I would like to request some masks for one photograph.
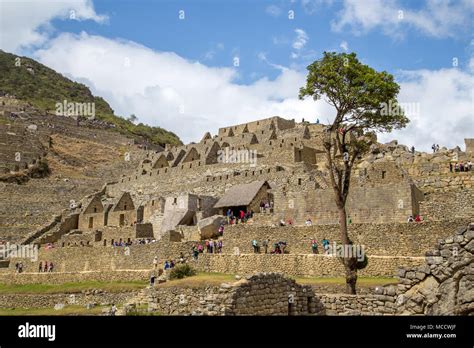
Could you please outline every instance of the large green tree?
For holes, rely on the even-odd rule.
[[[323,98],[336,109],[336,115],[334,121],[327,127],[327,131],[323,141],[326,154],[326,158],[329,180],[335,195],[335,200],[339,213],[340,238],[343,244],[348,245],[353,244],[348,235],[346,204],[351,182],[351,175],[354,165],[370,147],[375,138],[373,132],[389,132],[396,129],[405,127],[409,121],[398,104],[397,97],[399,90],[399,86],[394,80],[393,76],[385,71],[379,72],[359,61],[354,53],[346,53],[324,52],[323,58],[314,62],[307,67],[308,71],[306,85],[300,89],[300,100],[310,95],[315,101]],[[345,268],[347,292],[356,294],[357,270],[360,264],[354,256],[345,255],[341,259]]]

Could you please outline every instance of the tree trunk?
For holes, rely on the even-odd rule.
[[[356,294],[357,270],[357,259],[354,257],[348,257],[347,258],[345,254],[342,259],[346,275],[346,292],[349,294]],[[345,207],[339,207],[339,219],[340,235],[342,244],[347,245],[353,245],[348,236],[347,221],[347,217]]]

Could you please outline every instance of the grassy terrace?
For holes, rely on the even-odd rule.
[[[235,275],[231,274],[213,273],[199,273],[195,276],[170,281],[158,285],[158,287],[194,287],[217,286],[224,282],[236,282]],[[300,284],[329,286],[332,285],[345,285],[345,278],[341,277],[333,278],[324,278],[320,277],[316,278],[295,277],[296,282]],[[359,287],[371,287],[397,283],[397,278],[375,277],[359,277],[357,283]]]
[[[26,284],[22,285],[8,284],[0,284],[0,294],[46,294],[69,293],[77,293],[86,290],[98,289],[110,292],[118,292],[143,289],[147,284],[147,282],[141,281],[114,282],[85,281],[87,282],[80,282],[57,284]]]
[[[71,293],[77,293],[86,290],[98,289],[110,292],[118,292],[136,290],[140,290],[147,286],[148,282],[144,281],[110,282],[87,281],[85,282],[79,282],[59,284],[27,284],[23,285],[5,284],[0,284],[0,294],[48,294]],[[201,272],[194,276],[170,281],[157,285],[157,287],[194,287],[217,286],[225,282],[236,282],[235,275],[231,274],[215,273],[207,273]],[[305,284],[319,286],[344,285],[346,280],[342,277],[334,278],[310,278],[296,277],[295,280],[300,284]],[[358,287],[371,287],[395,283],[398,281],[394,278],[364,277],[358,277]]]
[[[98,306],[88,309],[84,306],[74,305],[69,305],[62,308],[64,309],[56,310],[53,308],[20,308],[8,309],[0,308],[0,316],[57,316],[92,315],[96,316],[102,314],[102,310],[107,307],[103,306]]]

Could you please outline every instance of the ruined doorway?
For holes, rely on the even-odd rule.
[[[89,228],[93,228],[93,217],[89,217],[88,229]]]
[[[120,214],[119,221],[119,226],[122,226],[120,227],[124,226],[125,222],[125,218],[124,214]]]

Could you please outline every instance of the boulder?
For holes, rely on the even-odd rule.
[[[223,216],[219,215],[215,215],[201,220],[197,223],[198,228],[201,238],[201,240],[218,237],[219,235],[218,229],[220,225],[226,221],[226,220]]]

